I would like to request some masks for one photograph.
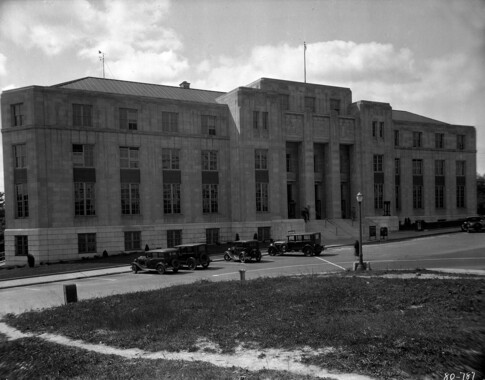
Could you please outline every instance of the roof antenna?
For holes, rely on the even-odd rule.
[[[99,50],[98,49],[98,53],[100,54],[99,60],[100,59],[101,62],[102,60],[103,74],[103,79],[105,79],[105,69],[104,65],[105,57],[104,59],[105,54]]]

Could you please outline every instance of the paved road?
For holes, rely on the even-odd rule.
[[[245,279],[295,274],[307,274],[346,270],[351,269],[355,260],[352,247],[339,247],[326,250],[324,255],[317,257],[305,257],[300,254],[289,254],[273,257],[265,255],[260,263],[242,264],[238,262],[215,261],[207,270],[181,271],[177,274],[160,275],[153,273],[140,273],[136,275],[130,272],[90,278],[86,278],[10,288],[0,290],[0,315],[11,312],[19,313],[32,309],[62,305],[64,301],[64,284],[75,283],[79,300],[137,291],[156,289],[175,285],[191,283],[198,280],[223,281],[240,279],[240,269],[245,269]],[[368,245],[364,246],[364,260],[371,262],[372,269],[413,269],[418,268],[457,270],[485,270],[485,233],[479,234],[456,234],[422,238],[405,241]]]

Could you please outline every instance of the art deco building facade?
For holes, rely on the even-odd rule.
[[[474,127],[447,124],[404,111],[394,111],[389,104],[366,101],[352,102],[351,89],[263,78],[227,93],[192,89],[187,82],[175,87],[88,77],[48,87],[33,86],[2,92],[2,124],[7,226],[5,237],[7,263],[23,263],[28,253],[35,257],[36,263],[71,259],[130,250],[200,241],[215,243],[233,240],[236,234],[243,238],[280,238],[290,230],[325,230],[324,220],[341,221],[355,216],[357,192],[364,193],[363,214],[368,222],[395,229],[406,218],[431,221],[458,219],[476,212],[476,137]],[[301,218],[301,209],[307,206],[310,211],[310,223],[305,224]]]

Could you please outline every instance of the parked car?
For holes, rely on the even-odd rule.
[[[268,250],[268,254],[272,256],[277,255],[281,255],[287,252],[294,251],[302,251],[306,256],[319,255],[324,249],[324,245],[321,244],[321,233],[317,232],[309,233],[304,232],[300,233],[294,233],[288,234],[286,240],[276,241],[270,244]]]
[[[477,216],[473,217],[467,217],[461,226],[462,231],[463,231],[474,232],[472,231],[478,232],[484,229],[485,229],[485,217],[481,216]]]
[[[157,249],[146,251],[144,255],[140,256],[134,260],[131,266],[134,273],[136,273],[139,271],[152,271],[156,270],[160,274],[164,274],[167,269],[171,269],[173,273],[177,273],[180,267],[180,262],[177,249],[168,248],[166,249]]]
[[[186,266],[191,270],[195,270],[199,264],[205,270],[210,264],[210,257],[207,250],[207,245],[204,243],[194,243],[190,244],[184,244],[173,247],[177,249],[180,262],[181,265]]]
[[[240,240],[232,243],[232,247],[231,247],[225,252],[224,257],[225,261],[235,260],[239,260],[244,263],[249,262],[253,259],[257,262],[260,262],[262,257],[261,252],[259,248],[259,242],[256,240]]]

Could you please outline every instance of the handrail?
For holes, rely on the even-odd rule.
[[[329,219],[326,218],[324,219],[325,223],[325,228],[327,228],[327,222],[331,224],[331,225],[335,227],[335,235],[338,236],[338,229],[339,227],[334,222]]]

